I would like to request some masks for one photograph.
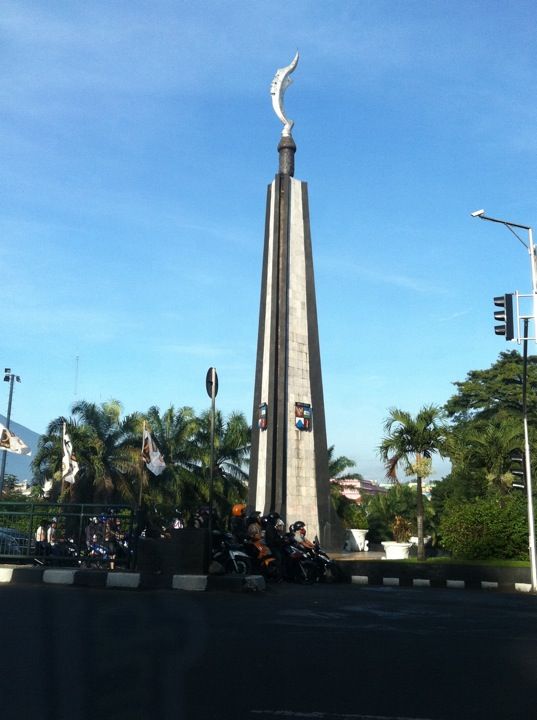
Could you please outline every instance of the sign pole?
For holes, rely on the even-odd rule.
[[[210,429],[210,463],[209,486],[209,518],[208,522],[209,536],[209,543],[211,548],[212,542],[213,518],[214,496],[214,466],[215,414],[215,400],[218,390],[218,378],[215,367],[210,367],[206,376],[206,386],[207,392],[211,400]]]

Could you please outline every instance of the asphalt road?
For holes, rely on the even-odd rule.
[[[0,717],[5,720],[30,718],[34,720],[154,720],[275,720],[319,718],[327,720],[426,720],[523,719],[536,717],[537,685],[537,597],[469,591],[358,587],[349,585],[301,587],[283,584],[257,594],[212,592],[120,591],[48,586],[0,586],[2,661],[0,665]]]

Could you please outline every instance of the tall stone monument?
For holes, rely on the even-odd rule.
[[[255,382],[249,488],[249,504],[264,513],[276,511],[289,523],[299,520],[306,522],[309,538],[318,535],[324,547],[333,546],[335,541],[330,499],[325,418],[307,188],[307,183],[294,179],[294,158],[296,147],[291,133],[294,123],[286,117],[283,102],[284,93],[291,82],[290,74],[295,70],[299,59],[298,52],[290,65],[277,71],[271,86],[273,108],[284,125],[278,147],[279,171],[268,188]]]

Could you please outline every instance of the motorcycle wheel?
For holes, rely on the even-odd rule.
[[[262,573],[268,581],[275,582],[281,582],[283,579],[280,570],[276,564],[273,562],[266,565],[263,570]]]
[[[322,582],[328,583],[332,583],[337,582],[341,579],[341,572],[338,567],[334,563],[330,562],[325,565],[323,574],[320,578]]]
[[[314,564],[307,562],[302,562],[297,569],[297,581],[301,584],[305,585],[314,584],[317,579],[318,575],[317,569]]]
[[[226,573],[232,574],[247,575],[251,574],[251,561],[247,558],[239,557],[234,560],[230,559],[226,562],[225,569]]]
[[[340,567],[333,562],[331,560],[326,567],[326,582],[343,582],[344,574]]]

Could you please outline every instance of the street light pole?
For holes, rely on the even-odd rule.
[[[10,430],[10,425],[12,402],[14,385],[14,381],[21,382],[20,376],[18,376],[11,372],[11,368],[5,368],[4,382],[9,382],[10,384],[8,404],[6,419],[6,429]],[[5,449],[3,452],[0,473],[0,496],[3,490],[7,455],[7,451]]]
[[[522,406],[524,437],[525,479],[526,477],[527,507],[529,533],[528,537],[531,575],[531,585],[532,591],[537,592],[537,564],[532,484],[531,461],[527,413],[527,377],[528,353],[527,346],[529,334],[529,319],[527,315],[524,319],[523,340],[523,365]],[[484,210],[479,210],[470,214],[474,217],[504,225],[527,248],[530,259],[533,311],[534,331],[535,339],[537,343],[537,273],[535,247],[533,240],[533,231],[531,227],[487,216]],[[528,244],[517,234],[514,228],[528,231]],[[517,302],[517,339],[519,336],[519,319]]]
[[[527,363],[528,353],[527,349],[528,339],[528,318],[524,318],[524,323],[523,368],[523,415],[525,458],[525,472],[527,496],[529,535],[529,546],[531,573],[531,583],[533,591],[537,591],[537,572],[534,517],[530,450],[527,411]]]
[[[208,523],[209,535],[209,545],[211,548],[213,527],[214,491],[214,468],[215,446],[215,401],[218,390],[218,377],[215,367],[210,367],[206,376],[206,386],[207,392],[211,400],[210,429],[210,462],[209,485],[209,519]]]

